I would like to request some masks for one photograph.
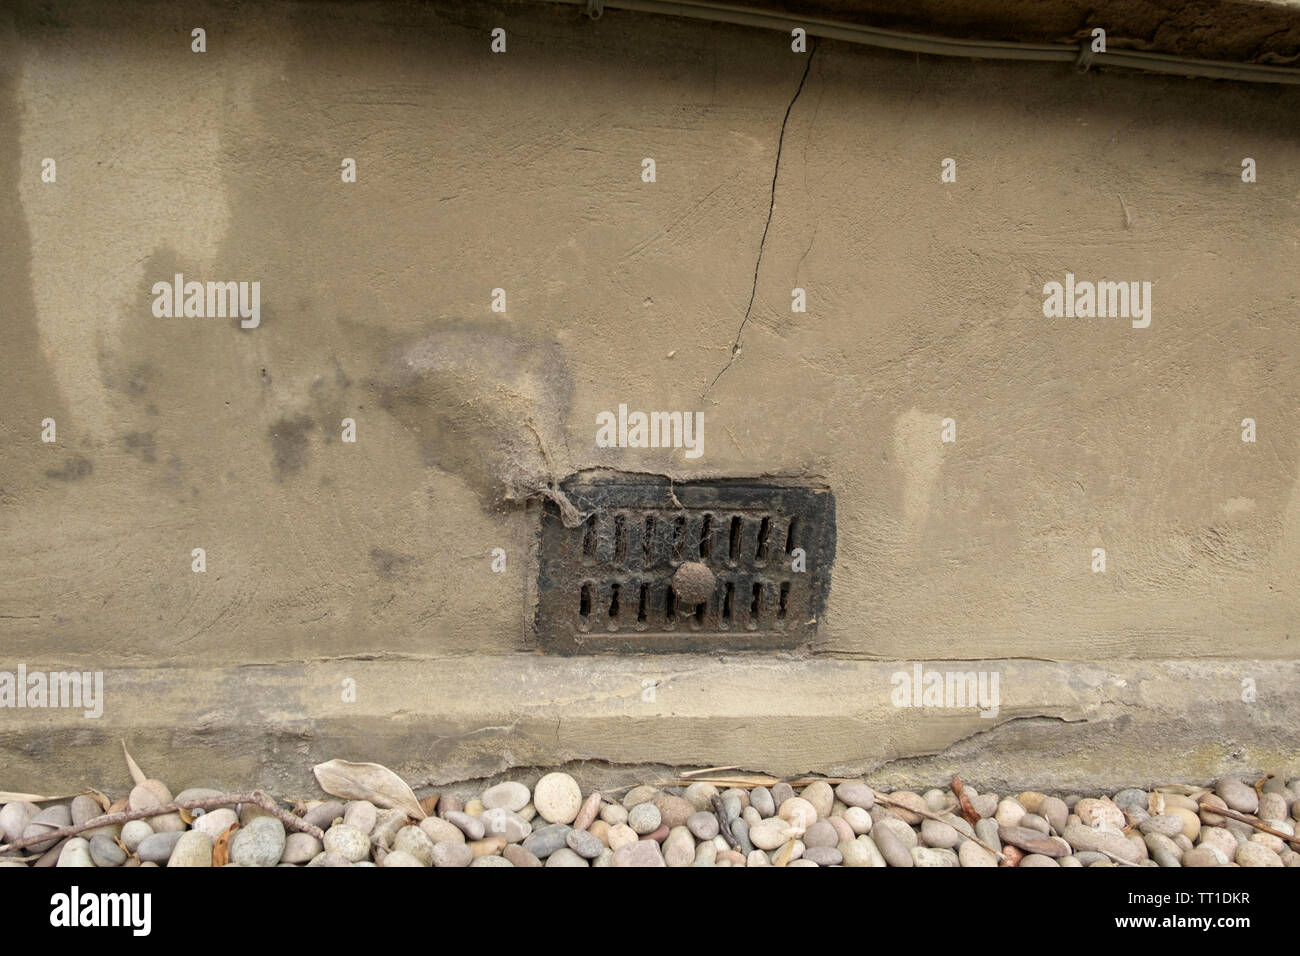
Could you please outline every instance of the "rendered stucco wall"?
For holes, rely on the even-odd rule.
[[[590,24],[571,9],[255,4],[238,17],[218,7],[19,5],[0,14],[0,297],[6,348],[0,351],[0,665],[106,670],[115,734],[156,719],[147,681],[112,698],[113,669],[195,669],[167,694],[220,724],[241,692],[209,677],[262,664],[289,677],[316,663],[381,661],[536,677],[528,640],[536,515],[515,499],[545,480],[596,467],[692,476],[816,475],[836,491],[839,541],[829,604],[814,656],[827,662],[1029,659],[1060,662],[1276,660],[1281,674],[1296,660],[1300,539],[1299,428],[1300,90],[905,56],[822,42],[808,60],[779,35],[620,13]],[[595,447],[595,415],[618,407],[705,412],[704,454]],[[1042,287],[1067,276],[1152,283],[1152,320],[1044,318]],[[262,321],[154,317],[152,286],[179,273],[196,281],[260,281]],[[577,662],[522,703],[637,693],[601,676],[609,662]],[[635,737],[569,747],[564,756],[689,763],[708,757],[688,732],[676,754],[638,751]],[[368,684],[367,720],[445,706],[377,679]],[[455,733],[509,711],[509,690],[467,683]],[[866,728],[888,732],[887,683],[827,709],[867,708]],[[278,701],[269,689],[261,718],[309,727],[308,698]],[[932,752],[960,733],[942,725],[897,747],[899,756]],[[1027,714],[1059,698],[1049,678],[1024,673]],[[744,680],[725,684],[724,711],[748,697]],[[807,656],[772,663],[806,681]],[[489,52],[492,27],[507,28],[508,53]],[[194,26],[207,29],[207,53],[190,52]],[[791,312],[792,288],[807,290],[808,312]],[[57,420],[57,443],[41,442],[42,419]],[[1242,183],[1242,158],[1256,160],[1259,181]],[[957,182],[940,182],[943,158],[956,159]],[[341,181],[342,158],[356,158],[357,182]],[[1107,572],[1092,574],[1093,548],[1106,548]],[[357,442],[340,441],[342,419],[356,420]],[[1218,677],[1232,688],[1243,672],[1227,662]],[[57,160],[57,182],[42,182],[43,158]],[[957,441],[940,442],[942,419],[956,421]],[[1257,422],[1257,442],[1241,441],[1243,418]],[[656,160],[657,182],[642,182],[643,158]],[[506,572],[491,572],[495,547],[508,553]],[[196,547],[206,549],[207,572],[191,572]]]

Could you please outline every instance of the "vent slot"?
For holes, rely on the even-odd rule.
[[[642,653],[795,648],[812,641],[828,595],[835,540],[833,495],[825,487],[751,480],[679,482],[645,476],[603,475],[561,483],[572,504],[589,516],[576,528],[564,528],[557,506],[547,501],[540,529],[537,631],[540,648],[561,653],[622,652]],[[684,563],[702,565],[712,574],[712,592],[700,601],[700,571],[691,570],[688,601],[674,589],[673,578]],[[792,555],[795,548],[805,549],[806,569],[796,572],[781,554]]]

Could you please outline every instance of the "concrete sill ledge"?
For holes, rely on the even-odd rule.
[[[878,787],[940,784],[955,771],[979,788],[1067,790],[1210,780],[1225,772],[1300,774],[1296,732],[1300,724],[1300,662],[1246,660],[1067,662],[1016,660],[921,663],[924,670],[997,674],[998,713],[982,718],[974,707],[897,707],[891,701],[895,673],[913,674],[914,663],[782,657],[551,657],[518,655],[451,659],[340,660],[195,669],[113,669],[104,673],[104,714],[94,720],[73,709],[0,708],[0,789],[50,793],[127,786],[119,739],[124,739],[141,765],[173,786],[263,786],[288,797],[314,794],[311,765],[335,757],[384,763],[416,786],[495,776],[513,768],[579,765],[584,785],[600,786],[636,767],[736,766],[776,774],[865,774]],[[1242,700],[1246,679],[1255,681],[1257,700]],[[344,701],[346,681],[355,681],[355,702]]]

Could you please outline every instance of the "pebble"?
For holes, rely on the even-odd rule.
[[[1015,798],[1006,798],[999,802],[994,818],[1000,826],[1019,826],[1027,811]]]
[[[999,805],[999,798],[997,794],[993,793],[986,793],[971,798],[972,805],[981,818],[989,817],[993,817]]]
[[[516,867],[543,867],[541,860],[535,855],[519,845],[512,844],[506,846],[502,853],[503,858]]]
[[[586,867],[590,865],[588,861],[568,847],[562,847],[550,855],[547,859],[545,865],[547,867]],[[570,831],[574,832],[585,832],[583,831]]]
[[[842,840],[840,833],[828,819],[819,819],[811,825],[803,835],[802,839],[807,847],[836,847]]]
[[[305,822],[315,826],[324,831],[329,829],[337,819],[343,817],[345,810],[344,804],[337,801],[326,801],[308,810],[303,818]]]
[[[780,847],[799,832],[797,828],[793,828],[789,822],[779,817],[771,817],[761,821],[759,825],[749,829],[748,838],[754,847],[764,850],[774,850]]]
[[[883,825],[887,821],[883,820],[878,821],[871,836],[859,839],[869,839],[873,841],[886,862],[892,867],[910,867],[914,865],[914,860],[910,851],[895,834],[892,830]]]
[[[340,822],[324,832],[323,847],[325,851],[339,855],[350,863],[358,862],[369,857],[370,843],[368,837],[355,828]]]
[[[1066,826],[1063,835],[1066,841],[1077,850],[1082,850],[1107,853],[1127,862],[1137,863],[1142,853],[1118,831],[1096,830],[1081,823],[1071,823]]]
[[[757,811],[762,819],[775,815],[776,807],[771,791],[765,787],[755,787],[750,794],[750,803]]]
[[[465,834],[452,823],[439,817],[427,817],[419,822],[419,826],[434,843],[445,842],[465,842]]]
[[[456,826],[465,836],[469,840],[481,840],[485,834],[485,826],[482,820],[464,812],[453,811],[443,815],[444,819]]]
[[[973,841],[967,840],[960,845],[957,851],[960,864],[964,867],[998,867],[998,861],[996,856]]]
[[[640,785],[629,790],[622,802],[624,807],[630,811],[634,806],[651,801],[658,792],[657,788],[647,785]]]
[[[596,859],[605,848],[600,839],[588,831],[580,829],[571,829],[566,836],[566,845],[574,852],[584,859]]]
[[[206,832],[195,830],[191,830],[182,834],[175,844],[167,862],[167,867],[186,868],[212,867],[213,840]],[[259,863],[258,865],[274,865],[267,863]],[[234,861],[233,851],[230,860]]]
[[[504,808],[492,808],[485,811],[479,819],[485,835],[500,837],[507,843],[518,843],[527,838],[532,831],[531,826],[515,813]]]
[[[778,809],[778,817],[787,821],[792,825],[806,830],[810,826],[818,819],[818,812],[812,803],[800,797],[793,797],[782,803]]]
[[[55,867],[91,868],[96,867],[90,853],[89,842],[81,837],[73,837],[64,842]]]
[[[1025,791],[1017,794],[1016,799],[1026,810],[1029,814],[1038,814],[1042,802],[1047,796],[1039,791]]]
[[[531,801],[531,794],[529,788],[521,783],[508,781],[493,786],[484,791],[480,799],[486,810],[501,809],[516,813],[524,809]]]
[[[410,868],[421,868],[427,865],[409,854],[402,851],[395,850],[385,854],[379,865],[384,868],[397,868],[401,867]]]
[[[103,814],[103,810],[97,802],[87,795],[82,794],[73,798],[70,808],[71,821],[75,826],[85,823]]]
[[[666,864],[658,844],[652,840],[642,840],[623,846],[613,852],[612,867],[664,867]]]
[[[787,800],[795,796],[793,789],[789,784],[782,782],[774,785],[770,791],[774,803],[774,807],[778,807]]]
[[[353,801],[346,805],[343,817],[343,822],[369,837],[378,821],[378,809],[371,801]]]
[[[252,866],[274,866],[279,862],[285,848],[286,836],[283,824],[273,817],[258,817],[236,832],[229,844],[229,862]],[[363,836],[367,852],[356,858],[361,859],[368,855],[369,841]],[[330,849],[327,835],[326,848]]]
[[[53,805],[32,815],[21,837],[25,839],[40,836],[55,828],[70,826],[72,822],[70,808],[66,805]],[[31,845],[25,848],[25,852],[42,852],[50,849],[58,842],[58,838],[52,838]]]
[[[636,833],[640,835],[649,834],[660,827],[662,818],[658,807],[651,802],[634,805],[629,812],[627,825]]]
[[[124,823],[120,836],[122,842],[130,853],[136,853],[140,843],[154,832],[146,820],[136,820]]]
[[[1099,821],[1106,826],[1115,830],[1121,830],[1126,824],[1123,812],[1113,802],[1105,798],[1083,798],[1076,804],[1074,811],[1082,823],[1090,827],[1097,825]]]
[[[1146,833],[1144,839],[1151,857],[1160,867],[1180,867],[1183,853],[1173,842],[1171,838],[1158,832],[1153,832]]]
[[[608,839],[608,844],[611,849],[616,851],[625,845],[639,841],[639,835],[626,824],[618,824],[610,828]]]
[[[666,867],[682,867],[689,866],[695,861],[695,843],[691,831],[684,826],[677,826],[672,829],[663,844],[662,853]]]
[[[174,831],[150,834],[138,844],[136,854],[142,863],[151,862],[162,865],[167,862],[176,844],[184,834]]]
[[[1123,811],[1144,810],[1148,809],[1149,794],[1144,790],[1133,788],[1127,788],[1116,793],[1113,797],[1112,802]]]
[[[568,834],[572,828],[565,824],[550,824],[542,827],[530,834],[523,842],[522,847],[538,858],[544,860],[557,850],[566,845]]]
[[[561,772],[554,772],[541,777],[533,791],[533,803],[541,817],[553,824],[570,824],[575,820],[582,805],[582,794],[579,786],[571,775]]]
[[[712,840],[719,832],[719,826],[716,815],[712,812],[701,810],[691,815],[686,821],[686,825],[690,832],[697,838],[704,841]]]
[[[1020,826],[1024,828],[1035,830],[1045,835],[1050,833],[1050,825],[1046,819],[1036,813],[1030,811],[1022,818]]]
[[[669,794],[660,794],[653,802],[660,814],[661,823],[671,829],[680,826],[684,826],[688,818],[697,811],[695,807],[688,801],[683,798]]]
[[[600,818],[611,826],[626,823],[628,815],[628,810],[620,804],[607,804],[600,810]]]
[[[1009,844],[1030,853],[1054,858],[1070,855],[1070,848],[1038,831],[1024,827],[1001,826],[998,832],[999,838],[1003,844]]]
[[[491,855],[500,855],[506,845],[505,841],[499,837],[491,837],[467,843],[474,858]]]
[[[126,862],[127,854],[112,837],[104,834],[98,834],[89,839],[88,848],[91,859],[97,867],[117,867]]]
[[[425,831],[419,827],[409,825],[401,828],[394,837],[392,845],[393,851],[404,853],[414,858],[423,866],[432,866],[434,843]]]
[[[958,855],[950,849],[918,846],[911,850],[912,858],[916,867],[959,867]]]
[[[0,833],[3,837],[3,842],[11,842],[21,839],[28,824],[41,810],[38,806],[29,802],[12,802],[4,805],[0,812]]]
[[[829,817],[835,800],[835,793],[830,784],[821,780],[815,781],[804,788],[800,797],[812,806],[818,819]]]
[[[195,818],[192,825],[193,829],[206,834],[214,841],[226,830],[238,821],[238,816],[234,810],[227,808],[217,808]]]
[[[1184,853],[1181,860],[1182,866],[1190,868],[1213,867],[1223,865],[1226,861],[1222,853],[1213,846],[1202,845]]]
[[[918,845],[919,841],[917,831],[896,818],[886,817],[878,821],[873,830],[873,834],[877,834],[882,831],[888,831],[905,849],[909,850]]]
[[[915,792],[903,790],[893,792],[889,795],[891,803],[884,808],[890,813],[910,825],[918,825],[924,819],[917,811],[929,811],[923,797]]]
[[[835,847],[825,846],[807,847],[801,859],[812,861],[819,866],[838,866],[844,861],[841,852]]]
[[[1059,867],[1060,865],[1057,860],[1051,857],[1039,854],[1028,854],[1019,862],[1019,868],[1048,867]]]
[[[1244,867],[1282,867],[1282,861],[1276,852],[1258,843],[1252,842],[1245,842],[1236,849],[1235,862]]]
[[[872,818],[866,810],[858,806],[850,806],[844,811],[843,818],[853,831],[856,836],[869,833],[872,826]]]
[[[1259,798],[1253,787],[1233,777],[1224,777],[1217,782],[1214,792],[1226,803],[1228,807],[1241,813],[1255,814],[1259,807]]]
[[[323,851],[322,841],[305,832],[294,832],[287,834],[286,839],[285,849],[281,856],[280,863],[299,864],[305,864]]]
[[[578,830],[587,830],[596,819],[601,806],[602,799],[599,791],[593,791],[586,799],[573,823],[573,827]]]
[[[1183,832],[1184,826],[1184,820],[1175,814],[1158,814],[1147,819],[1139,824],[1139,830],[1144,834],[1159,834],[1171,839],[1178,834]]]
[[[961,841],[961,837],[957,830],[948,824],[937,820],[929,819],[923,819],[921,826],[921,839],[928,847],[952,849]]]
[[[1069,810],[1062,799],[1052,796],[1047,796],[1039,805],[1038,814],[1047,820],[1052,830],[1059,834],[1064,830],[1069,816]]]
[[[686,787],[683,796],[695,809],[700,811],[712,809],[711,798],[719,793],[715,785],[706,783],[694,783]]]
[[[464,843],[459,843],[452,841],[445,841],[434,844],[432,855],[432,866],[439,868],[450,867],[450,868],[470,866],[475,857],[469,846]]]

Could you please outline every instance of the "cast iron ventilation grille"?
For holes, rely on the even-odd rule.
[[[589,517],[579,528],[565,528],[557,508],[547,501],[542,520],[537,628],[540,647],[560,653],[701,651],[799,647],[812,640],[827,597],[835,545],[834,498],[827,487],[758,481],[754,479],[675,483],[648,475],[572,478],[562,486],[572,503]]]

